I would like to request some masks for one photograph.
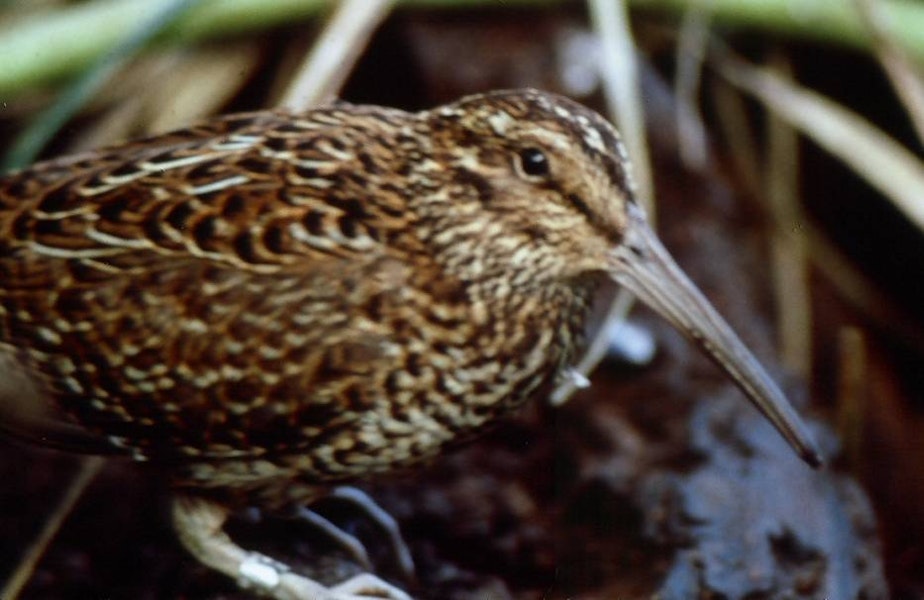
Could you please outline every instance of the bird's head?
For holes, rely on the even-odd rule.
[[[443,181],[444,202],[458,202],[452,215],[459,227],[477,228],[479,236],[446,236],[447,253],[457,244],[460,257],[473,255],[460,239],[475,240],[498,251],[490,253],[515,278],[530,278],[535,282],[576,280],[590,276],[610,278],[627,289],[693,341],[726,372],[808,464],[817,465],[822,461],[802,421],[770,377],[722,318],[674,262],[647,223],[643,209],[638,204],[627,155],[616,131],[601,115],[565,98],[533,90],[514,90],[472,96],[422,114],[429,129],[437,162],[450,181]],[[490,263],[476,268],[491,269]]]

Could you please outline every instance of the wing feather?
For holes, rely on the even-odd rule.
[[[400,303],[409,273],[403,256],[391,243],[413,220],[398,186],[372,190],[355,173],[371,167],[385,171],[401,167],[381,123],[413,118],[405,113],[383,109],[349,110],[350,127],[345,127],[343,106],[297,115],[269,112],[228,117],[197,127],[90,154],[43,163],[0,180],[0,342],[14,346],[39,390],[55,397],[71,419],[139,456],[237,456],[289,450],[308,443],[326,427],[332,431],[360,414],[337,410],[334,400],[347,394],[358,406],[369,401],[367,389],[347,390],[350,369],[369,373],[377,360],[393,360],[388,327],[375,318],[385,303]],[[372,276],[383,280],[373,291],[359,283]]]

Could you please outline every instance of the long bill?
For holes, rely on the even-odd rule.
[[[633,207],[629,214],[629,222],[623,242],[613,249],[610,275],[618,283],[633,293],[644,303],[657,312],[702,349],[726,372],[804,460],[813,467],[821,466],[822,459],[805,425],[779,388],[757,360],[703,295],[676,264],[646,222],[640,210]]]

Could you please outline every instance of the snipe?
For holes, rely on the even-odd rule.
[[[221,530],[230,511],[247,504],[275,510],[310,503],[336,486],[435,457],[449,442],[471,435],[529,399],[545,396],[579,356],[587,313],[597,290],[609,279],[624,285],[690,337],[720,365],[808,463],[819,464],[819,457],[797,415],[751,354],[677,267],[644,221],[617,133],[599,115],[567,99],[527,89],[477,95],[416,115],[386,108],[340,104],[299,114],[266,111],[232,116],[129,144],[36,165],[0,180],[0,364],[5,370],[6,429],[69,449],[118,452],[164,466],[176,491],[174,517],[181,540],[202,562],[275,598],[357,597],[376,589],[401,598],[403,593],[366,575],[329,590],[265,557],[239,548]]]

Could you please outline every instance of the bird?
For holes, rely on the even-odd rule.
[[[661,315],[713,359],[810,465],[821,465],[821,456],[801,418],[757,360],[672,259],[647,222],[619,134],[600,114],[570,99],[532,88],[481,93],[420,112],[338,102],[304,111],[266,110],[218,117],[177,131],[41,163],[0,177],[0,396],[5,433],[66,450],[120,455],[161,467],[171,483],[173,523],[182,544],[197,559],[267,598],[409,598],[404,591],[368,572],[328,587],[265,555],[240,548],[222,529],[229,516],[246,506],[274,512],[312,504],[335,488],[419,465],[472,438],[528,401],[548,396],[572,371],[586,343],[589,314],[601,290],[616,283]]]

